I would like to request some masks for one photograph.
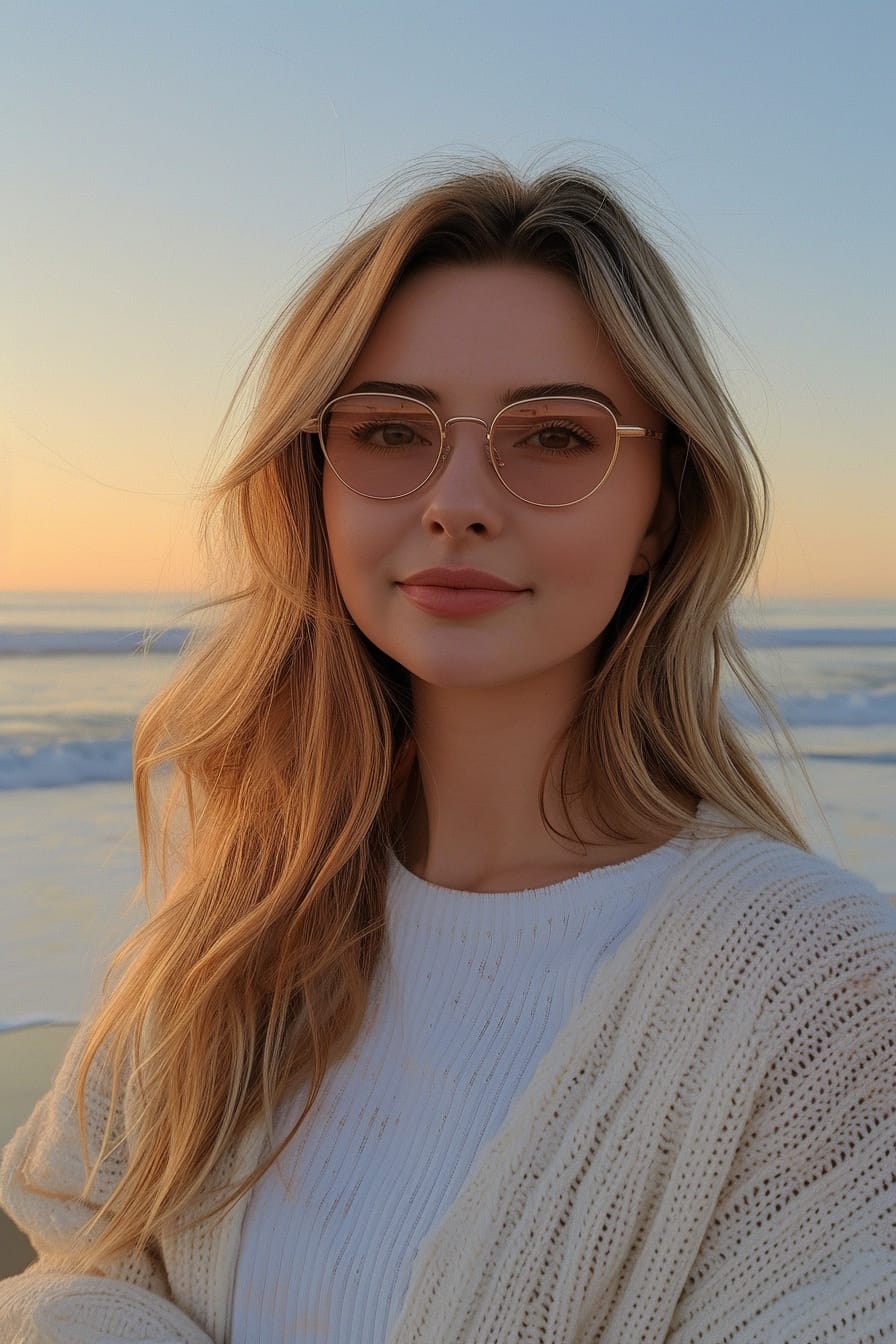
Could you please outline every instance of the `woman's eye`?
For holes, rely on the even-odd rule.
[[[554,427],[550,427],[540,430],[537,437],[542,446],[553,448],[567,447],[574,436],[570,430]]]
[[[407,426],[398,424],[389,424],[381,427],[379,432],[386,443],[392,445],[404,445],[410,443],[414,437],[414,431]]]
[[[365,442],[380,442],[387,446],[408,446],[418,437],[417,432],[413,426],[399,422],[380,422],[356,427],[353,437]]]
[[[547,451],[560,453],[580,450],[584,451],[594,446],[594,438],[583,430],[570,426],[555,424],[539,426],[524,440],[524,444]]]

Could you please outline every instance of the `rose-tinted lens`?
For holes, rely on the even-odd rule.
[[[517,403],[502,412],[493,429],[492,442],[500,476],[513,493],[529,502],[556,505],[574,502],[590,494],[605,480],[613,464],[616,451],[616,424],[612,413],[596,403],[573,398],[549,397]]]
[[[353,489],[375,498],[395,497],[411,492],[422,484],[435,465],[440,450],[440,433],[438,421],[432,412],[420,404],[400,397],[386,394],[352,394],[333,402],[323,417],[322,438],[325,452],[336,474]]]

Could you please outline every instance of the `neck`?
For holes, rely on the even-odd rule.
[[[414,739],[418,753],[399,812],[399,837],[395,849],[405,866],[429,882],[465,890],[502,889],[515,880],[542,876],[546,882],[521,881],[521,885],[542,885],[588,869],[626,861],[665,842],[676,832],[637,827],[637,833],[621,839],[602,830],[596,822],[591,800],[583,792],[568,800],[569,822],[564,812],[560,782],[563,738],[582,695],[578,688],[546,687],[543,679],[538,686],[523,684],[493,688],[440,688],[425,684],[415,685]],[[539,807],[542,772],[550,761],[544,792],[545,817],[560,835],[544,824]]]

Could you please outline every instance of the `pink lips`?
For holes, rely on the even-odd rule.
[[[457,617],[480,614],[508,605],[520,598],[525,590],[506,590],[446,587],[442,586],[404,583],[399,585],[407,597],[417,605],[432,614]]]
[[[524,589],[497,575],[471,567],[435,567],[414,573],[402,581],[402,585],[440,587],[447,587],[457,589],[475,589],[520,592]]]
[[[457,617],[480,614],[508,605],[528,591],[493,573],[469,567],[443,566],[428,569],[412,574],[399,584],[406,596],[422,609],[432,614]]]

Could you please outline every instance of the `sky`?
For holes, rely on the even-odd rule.
[[[693,298],[727,382],[772,479],[774,518],[757,588],[759,596],[896,597],[894,422],[894,106],[891,75],[896,23],[892,2],[602,3],[488,0],[230,4],[7,0],[0,11],[0,86],[4,105],[0,193],[6,243],[0,259],[4,311],[0,349],[0,590],[188,592],[199,586],[196,493],[228,402],[267,327],[310,270],[333,248],[382,184],[414,162],[491,150],[521,168],[576,160],[609,175],[635,203]]]

